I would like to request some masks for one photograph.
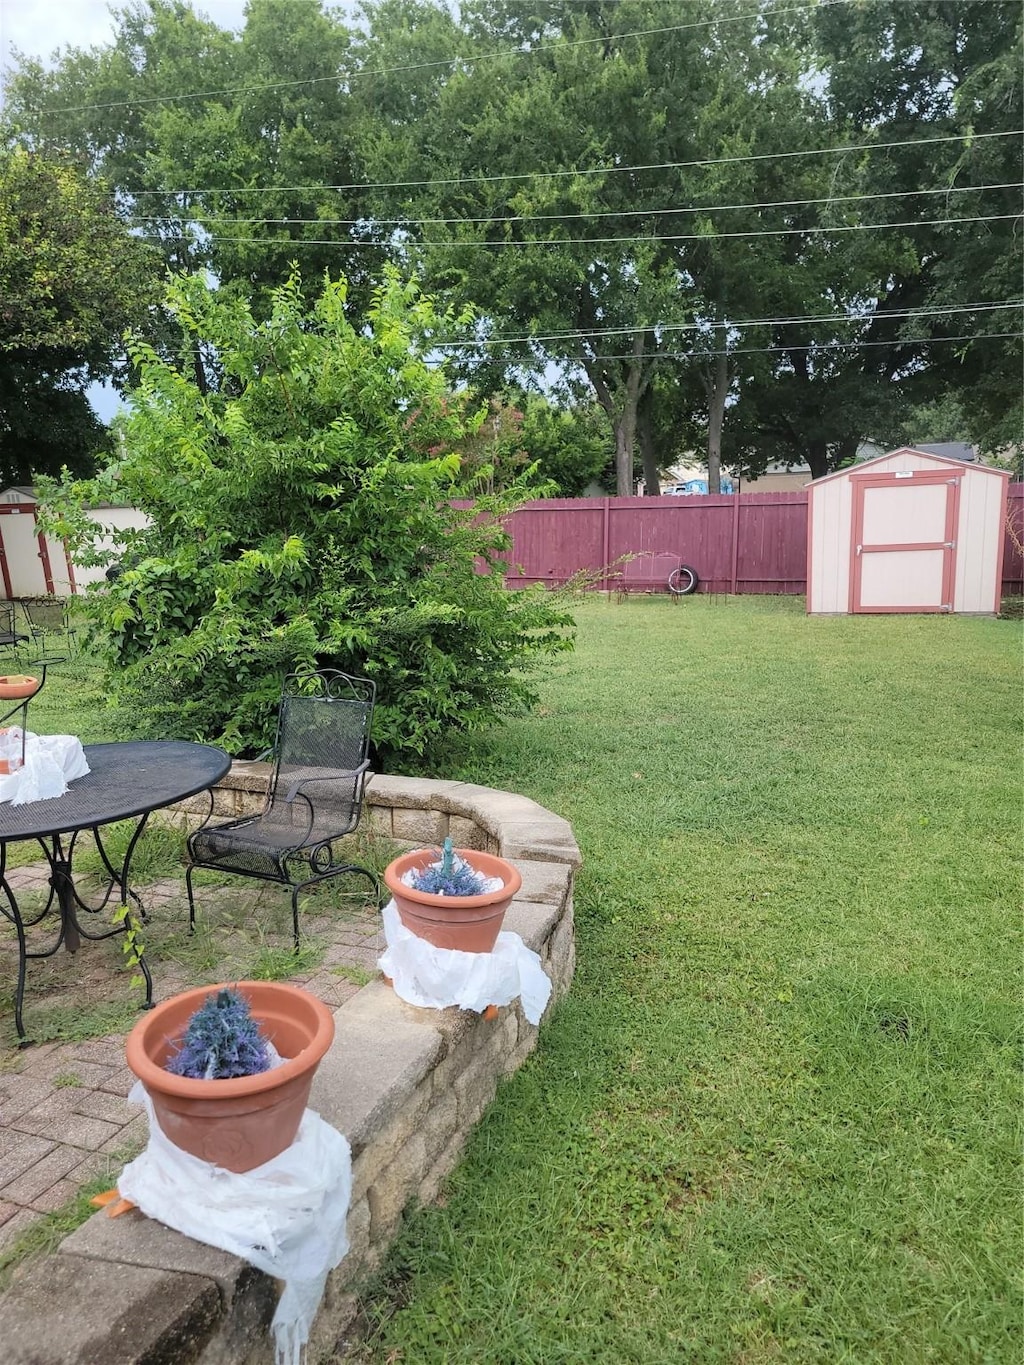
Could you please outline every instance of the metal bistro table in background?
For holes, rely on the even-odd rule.
[[[143,912],[140,900],[129,886],[131,856],[151,812],[209,789],[228,772],[232,759],[220,749],[188,742],[158,741],[85,745],[89,774],[73,780],[64,796],[14,806],[0,802],[0,911],[14,926],[18,938],[19,960],[15,1005],[16,1028],[20,1039],[25,1042],[22,1013],[27,960],[52,956],[63,944],[68,952],[76,953],[82,939],[99,940],[134,929],[128,905],[129,896]],[[7,876],[7,845],[32,838],[38,842],[50,866],[50,893],[45,906],[25,920]],[[98,904],[87,904],[74,885],[72,863],[77,836],[84,830],[91,830],[109,881]],[[138,819],[120,868],[113,867],[100,836],[101,826],[127,819]],[[79,913],[94,915],[106,909],[116,889],[125,912],[122,922],[95,933],[85,928]],[[43,951],[28,951],[26,931],[40,924],[52,910],[59,919],[55,942]],[[141,955],[138,963],[146,983],[146,1008],[152,1004],[152,979]]]

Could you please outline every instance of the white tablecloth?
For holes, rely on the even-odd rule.
[[[39,736],[31,732],[24,732],[25,746],[24,764],[11,773],[0,775],[0,802],[8,801],[15,806],[60,796],[67,792],[69,782],[90,772],[81,743],[76,736],[66,735]],[[12,726],[5,734],[0,734],[0,756],[16,761],[21,757],[21,729]]]

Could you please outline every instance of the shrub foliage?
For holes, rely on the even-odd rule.
[[[190,276],[171,283],[168,299],[203,366],[169,363],[141,340],[130,348],[142,378],[120,432],[120,452],[95,479],[48,488],[49,524],[95,564],[109,555],[84,511],[100,500],[120,501],[148,513],[150,528],[120,537],[121,573],[89,599],[95,641],[109,668],[111,692],[133,734],[203,739],[249,755],[270,744],[283,673],[329,666],[372,677],[379,687],[374,737],[379,760],[409,765],[425,758],[450,734],[479,726],[533,703],[530,672],[543,657],[571,646],[572,619],[559,599],[539,589],[507,590],[502,515],[536,491],[525,474],[499,495],[480,496],[471,512],[450,506],[460,464],[451,447],[477,422],[451,392],[443,371],[424,362],[431,340],[452,322],[411,284],[391,274],[357,326],[347,317],[345,281],[327,283],[310,309],[295,274],[275,291],[267,319],[255,320],[247,305]],[[196,373],[217,376],[212,386],[197,380]]]

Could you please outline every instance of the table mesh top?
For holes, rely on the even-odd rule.
[[[224,751],[213,747],[178,741],[138,742],[84,745],[90,773],[71,782],[67,793],[60,797],[14,806],[7,802],[0,803],[0,842],[78,830],[141,814],[175,803],[212,786],[230,770],[231,759]]]

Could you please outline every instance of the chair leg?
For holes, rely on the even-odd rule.
[[[298,897],[301,890],[306,886],[314,883],[307,882],[293,887],[291,900],[292,904],[293,932],[293,951],[297,956],[300,950],[300,936],[298,912]]]
[[[298,899],[300,892],[309,887],[316,886],[344,875],[355,874],[368,878],[373,888],[374,897],[377,908],[381,908],[381,899],[380,882],[374,873],[358,865],[347,865],[331,872],[327,875],[310,878],[294,886],[292,893],[292,904],[294,949],[295,953],[299,953],[300,937],[298,910]]]
[[[194,869],[194,865],[190,863],[186,871],[186,885],[189,907],[189,932],[191,936],[195,931],[195,910],[192,880]]]

